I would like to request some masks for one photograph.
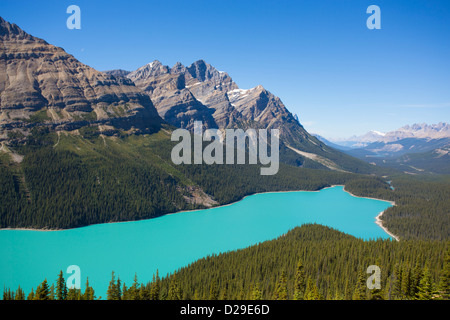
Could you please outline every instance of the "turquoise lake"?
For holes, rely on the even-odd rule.
[[[152,219],[132,222],[102,224],[69,230],[53,231],[0,230],[0,285],[8,287],[14,290],[20,285],[25,291],[26,295],[46,278],[51,283],[55,283],[60,270],[66,273],[67,266],[74,265],[80,266],[82,291],[88,276],[97,297],[105,298],[112,271],[130,286],[136,272],[140,283],[150,281],[158,268],[161,277],[205,256],[242,248],[280,236],[295,227],[307,223],[317,223],[328,226],[366,240],[380,238],[392,238],[374,222],[377,215],[392,205],[386,201],[355,197],[343,190],[343,186],[336,186],[316,192],[301,191],[266,193],[249,196],[238,202],[225,206],[203,210],[175,213]],[[71,275],[65,273],[66,279]]]

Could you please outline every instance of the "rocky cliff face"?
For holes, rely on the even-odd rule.
[[[18,130],[26,135],[28,130],[37,123],[49,125],[57,129],[74,129],[87,124],[102,124],[109,125],[126,130],[135,130],[147,132],[153,132],[159,128],[161,120],[149,97],[138,89],[131,80],[126,78],[116,77],[100,72],[81,63],[62,49],[49,44],[43,40],[32,36],[20,29],[17,25],[8,23],[0,17],[0,39],[2,44],[0,48],[0,138],[5,139],[11,130]]]
[[[308,134],[294,117],[286,108],[280,99],[261,86],[246,90],[240,89],[226,72],[219,71],[201,59],[187,66],[177,63],[171,68],[164,66],[158,61],[154,61],[126,75],[130,79],[140,88],[149,94],[161,117],[170,123],[182,128],[193,129],[193,121],[202,121],[206,127],[223,129],[228,128],[255,128],[280,129],[283,139],[305,139],[310,138]]]
[[[230,128],[276,129],[280,130],[280,150],[282,159],[292,164],[317,168],[328,168],[334,170],[353,170],[370,171],[365,164],[349,157],[327,146],[306,131],[295,116],[288,110],[280,99],[260,85],[250,89],[241,89],[226,72],[220,71],[204,61],[200,60],[186,66],[178,62],[172,68],[163,65],[158,61],[154,61],[132,72],[126,74],[127,78],[131,80],[140,88],[150,96],[160,116],[166,121],[176,126],[192,130],[194,121],[202,121],[206,128],[214,128],[225,129]],[[114,74],[118,71],[111,71],[107,73]]]

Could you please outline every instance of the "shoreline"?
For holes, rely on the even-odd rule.
[[[318,190],[299,190],[277,191],[269,191],[250,194],[245,196],[240,199],[230,203],[213,207],[201,209],[196,209],[179,211],[168,213],[166,213],[156,217],[138,220],[119,221],[109,222],[105,222],[73,228],[63,229],[47,229],[43,228],[39,229],[31,228],[0,228],[0,231],[6,230],[13,231],[27,231],[50,232],[65,231],[72,230],[89,227],[102,224],[121,223],[134,222],[160,218],[168,215],[205,210],[223,207],[232,205],[243,200],[248,197],[261,194],[274,193],[302,192],[320,192],[323,190],[336,187],[338,186],[343,187],[343,191],[349,194],[354,197],[358,198],[369,199],[388,202],[394,206],[396,205],[394,201],[392,201],[368,197],[357,196],[353,194],[345,189],[345,185],[330,185],[332,186],[325,187]],[[381,211],[375,218],[375,223],[385,231],[389,235],[395,239],[396,241],[400,241],[398,237],[391,233],[387,228],[383,226],[382,222],[381,217],[384,212],[385,211]]]
[[[385,210],[381,212],[375,217],[375,223],[384,230],[384,231],[398,242],[400,241],[399,237],[390,232],[384,225],[383,227],[383,222],[381,218],[382,215],[384,214]],[[352,196],[358,198],[371,199],[381,201],[389,202],[392,206],[396,206],[396,205],[395,201],[392,201],[368,197],[357,196],[346,190],[345,189],[345,184],[344,186],[344,191],[348,193]]]
[[[381,211],[376,217],[375,223],[379,226],[388,234],[392,237],[398,242],[400,241],[399,237],[390,232],[387,228],[383,226],[383,221],[381,220],[381,216],[383,215],[385,211]]]

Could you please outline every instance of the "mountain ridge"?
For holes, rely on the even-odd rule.
[[[228,128],[253,129],[276,129],[280,130],[282,158],[292,164],[342,170],[347,170],[352,166],[366,166],[355,162],[348,166],[342,162],[354,162],[339,151],[330,148],[305,130],[297,117],[288,110],[279,97],[275,96],[261,85],[248,89],[240,89],[227,72],[221,71],[201,59],[186,66],[178,62],[172,67],[167,66],[156,60],[146,64],[133,71],[116,70],[104,71],[109,74],[130,79],[140,88],[149,95],[160,115],[163,119],[174,126],[193,130],[194,121],[202,121],[205,128],[216,128],[223,130]],[[364,169],[367,173],[371,168],[367,167]]]
[[[87,125],[95,125],[107,135],[114,127],[126,130],[142,132],[154,132],[158,130],[162,121],[148,96],[137,89],[133,82],[124,78],[116,78],[98,71],[80,62],[61,48],[52,45],[41,39],[30,35],[17,26],[0,18],[0,38],[3,45],[0,49],[0,140],[7,141],[12,136],[27,136],[35,125],[48,126],[56,130],[75,130]]]

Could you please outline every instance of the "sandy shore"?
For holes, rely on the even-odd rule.
[[[382,211],[377,215],[375,219],[375,223],[383,229],[383,230],[397,241],[400,241],[399,237],[390,232],[383,224],[381,218],[385,211]],[[380,199],[368,197],[363,197],[357,196],[346,190],[344,185],[344,191],[355,197],[360,198],[371,199],[375,200],[388,202],[393,206],[394,206],[397,204],[393,201],[392,201]]]
[[[381,213],[376,216],[376,220],[375,223],[380,226],[383,230],[397,241],[400,241],[400,239],[389,231],[386,227],[384,227],[382,223],[381,216],[383,215],[384,211],[381,212]]]

